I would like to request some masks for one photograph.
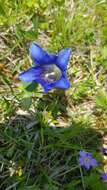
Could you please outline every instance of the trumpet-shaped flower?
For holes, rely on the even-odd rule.
[[[45,94],[46,93],[50,90],[54,88],[68,89],[70,87],[70,83],[67,78],[67,68],[71,52],[71,50],[70,48],[66,48],[62,50],[57,54],[50,54],[43,50],[38,44],[34,43],[33,43],[30,48],[30,55],[34,62],[34,65],[26,71],[21,73],[19,76],[19,79],[25,82],[35,82],[41,84],[41,85],[44,89]]]
[[[101,179],[104,179],[102,180],[107,181],[107,173],[102,173],[101,175]]]
[[[80,151],[79,154],[80,155],[79,160],[79,164],[88,170],[93,167],[97,166],[97,162],[92,156],[90,153],[84,151]]]

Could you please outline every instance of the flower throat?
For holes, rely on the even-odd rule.
[[[60,69],[54,64],[50,65],[47,65],[43,66],[42,75],[41,73],[41,78],[45,81],[49,83],[53,83],[60,79],[61,75],[62,75]]]

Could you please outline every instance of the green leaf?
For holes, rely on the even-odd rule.
[[[56,185],[50,184],[48,185],[47,186],[48,190],[58,190],[58,187],[54,186]]]
[[[30,31],[25,31],[24,36],[27,40],[35,40],[37,37],[37,32],[32,30],[28,30]]]
[[[35,0],[26,0],[26,5],[30,8],[34,8],[37,3]]]
[[[22,186],[17,189],[18,190],[40,190],[37,186],[33,185],[34,186],[23,186],[22,188]]]
[[[101,177],[97,174],[92,173],[90,176],[84,177],[84,180],[87,187],[88,188],[92,190],[107,190],[106,186],[100,178]]]
[[[25,89],[30,92],[34,91],[38,85],[39,84],[33,82],[31,83],[27,86],[26,87]]]
[[[100,90],[102,91],[99,91],[96,97],[96,106],[103,109],[107,109],[107,94],[104,90]]]
[[[0,4],[0,15],[6,16],[5,10],[4,9],[1,3]]]
[[[101,50],[102,55],[105,60],[107,57],[107,46],[104,46]]]
[[[7,157],[11,158],[15,150],[15,145],[13,145],[8,149],[7,153]]]
[[[26,97],[22,99],[21,104],[22,108],[26,110],[28,110],[30,107],[32,103],[32,97]]]

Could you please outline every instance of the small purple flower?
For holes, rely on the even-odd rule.
[[[101,175],[101,179],[104,179],[102,180],[107,181],[107,173],[102,173]]]
[[[19,79],[25,82],[35,82],[41,84],[41,85],[44,89],[45,94],[46,93],[50,90],[54,88],[68,89],[70,87],[70,83],[67,79],[67,67],[71,52],[71,49],[69,48],[62,49],[58,54],[50,54],[43,50],[38,44],[34,43],[33,43],[30,48],[30,55],[34,62],[34,65],[26,71],[21,73],[19,76]]]
[[[93,158],[91,154],[87,152],[83,151],[80,151],[79,154],[80,155],[79,160],[79,164],[88,170],[93,167],[97,166],[97,161],[94,159]]]

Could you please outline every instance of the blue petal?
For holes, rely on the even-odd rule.
[[[91,166],[93,166],[93,167],[98,165],[96,160],[95,159],[91,159]]]
[[[48,64],[53,63],[57,60],[56,59],[57,56],[53,54],[49,54],[45,51],[37,44],[36,43],[32,43],[32,44],[29,50],[30,51],[30,55],[32,59],[33,59],[36,64]]]
[[[79,161],[80,165],[83,166],[84,166],[84,159],[81,157],[80,156]]]
[[[70,48],[66,48],[62,50],[58,53],[58,57],[56,63],[60,68],[62,71],[67,69],[68,62],[70,57],[71,51],[71,49]]]
[[[43,88],[45,93],[49,93],[47,92],[50,91],[53,87],[47,83],[43,81],[38,82],[40,83]]]
[[[83,157],[92,158],[92,157],[91,153],[86,152],[84,151],[80,151],[79,154],[82,158]]]
[[[70,83],[66,78],[62,76],[60,80],[59,80],[53,84],[53,87],[64,89],[66,89],[70,88]]]
[[[79,154],[81,157],[86,157],[87,156],[87,152],[83,151],[80,151]]]
[[[107,173],[103,173],[102,172],[101,177],[103,180],[107,180]]]
[[[19,79],[25,82],[30,82],[35,81],[39,78],[41,71],[42,71],[40,67],[36,66],[38,67],[33,67],[24,72],[23,71],[20,75],[19,73]]]
[[[84,166],[88,171],[91,167],[90,163],[84,163]]]

